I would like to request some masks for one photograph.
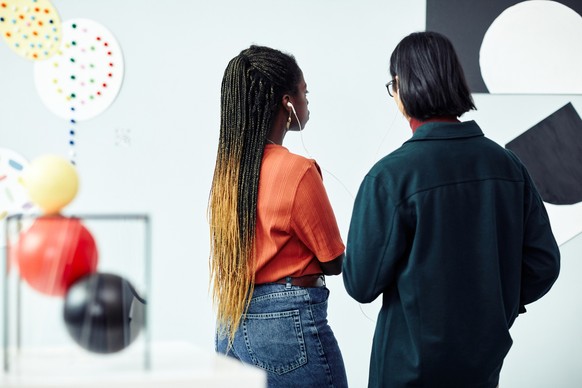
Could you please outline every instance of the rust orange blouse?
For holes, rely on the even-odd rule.
[[[318,165],[314,160],[290,153],[287,148],[279,145],[266,144],[260,174],[257,209],[256,244],[256,265],[255,283],[269,283],[288,276],[296,277],[322,272],[319,263],[330,261],[343,253],[345,249],[333,211],[323,184],[321,172]]]

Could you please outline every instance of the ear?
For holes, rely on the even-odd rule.
[[[287,94],[286,94],[282,96],[281,102],[284,108],[285,109],[289,112],[291,112],[291,108],[288,105],[288,103],[292,103],[291,98],[291,96]]]

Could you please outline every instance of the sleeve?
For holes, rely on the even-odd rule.
[[[320,262],[325,262],[333,260],[344,252],[345,246],[341,237],[337,222],[323,183],[321,174],[315,162],[307,170],[298,185],[293,205],[291,220],[291,227],[297,236],[314,254]]]
[[[366,176],[357,194],[351,219],[347,242],[346,257],[343,263],[342,273],[346,290],[357,302],[368,303],[374,300],[382,293],[394,285],[398,263],[406,256],[407,248],[407,240],[404,219],[401,213],[401,209],[390,200],[384,186],[378,182],[376,178],[370,176]]]
[[[525,221],[523,250],[520,312],[525,312],[524,306],[539,299],[548,292],[558,277],[560,269],[560,251],[552,232],[549,219],[543,202],[529,175],[525,170],[526,181],[525,202]]]

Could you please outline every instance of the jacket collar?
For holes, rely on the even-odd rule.
[[[484,136],[482,131],[475,121],[471,120],[466,122],[458,122],[454,123],[448,122],[431,122],[424,124],[417,128],[413,135],[406,143],[414,141],[447,139],[466,138]]]

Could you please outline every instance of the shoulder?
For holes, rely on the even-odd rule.
[[[403,172],[409,168],[410,168],[411,164],[410,160],[414,157],[413,155],[415,151],[415,145],[411,143],[406,143],[382,158],[373,165],[367,173],[367,177],[374,178],[381,180],[391,177],[395,171]]]
[[[319,166],[315,160],[296,154],[292,153],[286,148],[282,146],[276,146],[265,149],[262,165],[262,173],[266,174],[267,172],[271,174],[290,176],[294,176],[299,179],[309,172],[315,172],[321,176],[321,171]]]
[[[314,159],[310,159],[300,155],[290,152],[286,147],[282,146],[267,146],[264,151],[263,160],[275,160],[280,162],[296,164],[303,164],[307,165],[315,163]]]

